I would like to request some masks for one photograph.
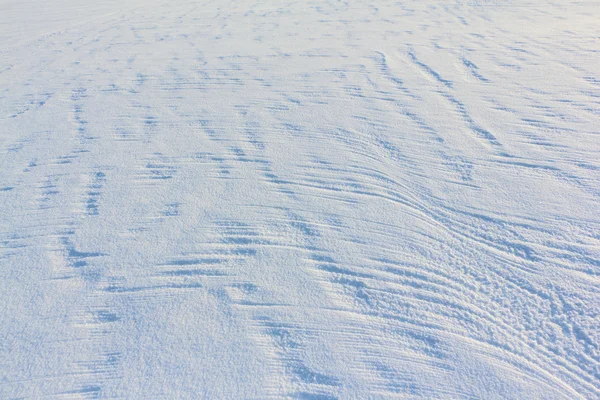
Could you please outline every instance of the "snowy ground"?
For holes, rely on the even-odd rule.
[[[600,6],[598,2],[523,0],[315,1],[63,0],[0,0],[0,398],[221,399],[377,399],[381,398],[470,399],[600,399]]]

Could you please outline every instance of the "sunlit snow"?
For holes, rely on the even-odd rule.
[[[593,1],[487,0],[352,1],[0,0],[0,399],[516,399],[600,399],[600,3]]]

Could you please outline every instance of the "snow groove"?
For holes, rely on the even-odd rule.
[[[45,17],[42,21],[22,4],[0,0],[0,71],[0,398],[44,398],[369,399],[374,398],[479,399],[594,399],[600,397],[600,194],[597,8],[592,2],[405,1],[372,3],[317,0],[305,3],[277,2],[101,1],[83,6],[72,0],[33,1]]]

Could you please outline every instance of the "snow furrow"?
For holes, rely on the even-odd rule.
[[[597,24],[600,15],[594,2],[407,1],[378,3],[313,0],[308,2],[150,1],[78,3],[72,0],[33,1],[29,6],[9,0],[0,3],[0,398],[41,398],[372,399],[378,398],[477,399],[592,399],[600,397],[600,117]]]

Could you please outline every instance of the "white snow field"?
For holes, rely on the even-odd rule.
[[[517,399],[600,399],[600,4],[596,1],[488,0],[310,1],[0,0],[0,399]]]

